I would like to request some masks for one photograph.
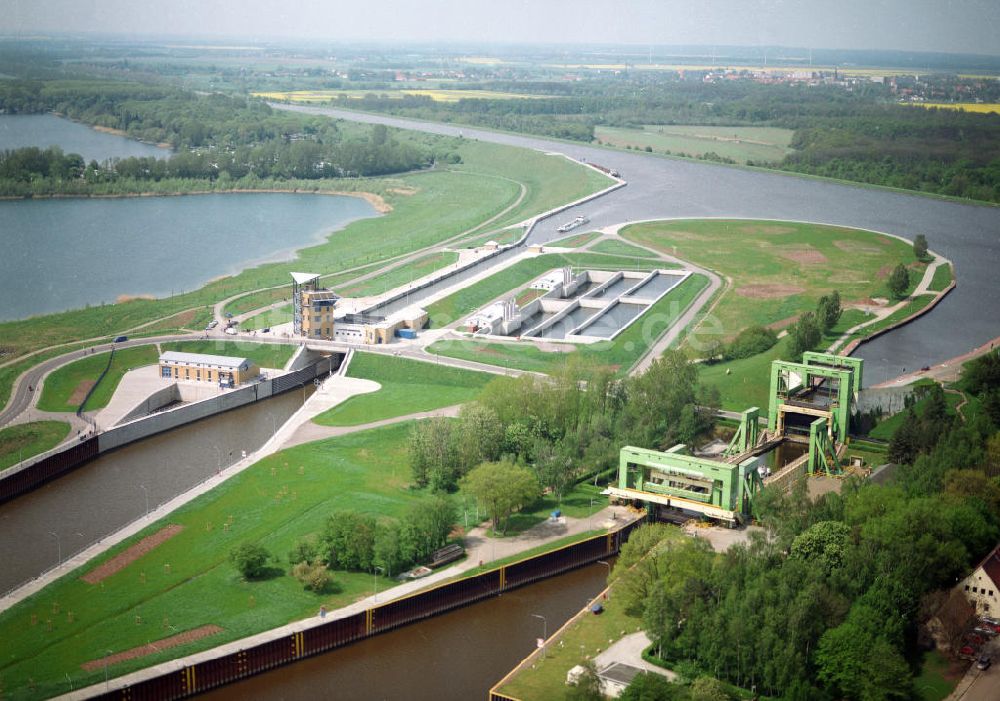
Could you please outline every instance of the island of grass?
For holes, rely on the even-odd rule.
[[[819,349],[829,346],[851,327],[868,320],[868,313],[894,301],[886,286],[890,271],[901,262],[910,269],[909,295],[918,284],[928,264],[915,258],[911,244],[896,238],[863,230],[797,222],[729,220],[674,220],[630,225],[620,232],[625,239],[716,271],[730,283],[711,309],[710,314],[697,325],[689,339],[689,347],[696,353],[714,338],[727,342],[748,326],[761,325],[780,332],[795,322],[802,313],[814,310],[819,297],[839,290],[845,312],[834,330],[822,340]],[[779,344],[768,352],[751,358],[707,365],[702,368],[702,382],[719,388],[724,408],[738,410],[754,405],[766,408],[769,361],[780,356],[786,346]],[[911,298],[888,318],[857,332],[854,337],[862,337],[917,312],[935,299],[931,294]]]
[[[313,593],[288,574],[286,555],[300,538],[318,533],[331,512],[348,509],[383,517],[401,517],[417,502],[432,497],[429,491],[412,488],[407,461],[407,442],[412,423],[400,424],[294,447],[266,458],[0,615],[0,636],[5,642],[5,659],[1,666],[5,689],[27,689],[32,678],[36,689],[26,697],[45,698],[67,691],[67,675],[76,689],[104,679],[103,666],[87,671],[80,666],[106,655],[126,651],[187,631],[217,626],[215,634],[161,651],[111,664],[112,677],[316,614],[322,604],[333,611],[373,592],[372,573],[334,571],[332,588],[324,594]],[[233,547],[246,542],[259,543],[280,559],[272,563],[271,575],[253,583],[243,580],[226,556]],[[116,558],[144,539],[157,535],[137,558]],[[392,587],[395,580],[380,578],[379,591]],[[94,570],[114,560],[116,564]]]
[[[59,421],[36,421],[6,427],[0,430],[0,471],[18,463],[23,460],[53,448],[63,441],[67,436],[70,430],[70,424]]]
[[[388,355],[358,352],[354,355],[347,372],[348,376],[380,382],[382,388],[373,393],[356,396],[314,418],[315,423],[327,426],[354,426],[413,413],[430,411],[473,400],[487,383],[494,379],[494,375]]]
[[[82,409],[87,411],[105,408],[126,372],[144,366],[155,364],[159,357],[154,345],[143,345],[116,350],[109,366],[110,352],[94,354],[60,367],[49,374],[43,382],[42,394],[37,404],[39,410],[53,412],[75,412],[93,388],[92,393]],[[106,367],[108,371],[98,383]]]
[[[162,350],[215,355],[231,357],[245,358],[262,368],[283,369],[299,347],[295,345],[274,343],[259,343],[240,340],[236,341],[212,339],[202,339],[198,340],[169,342],[161,344]]]

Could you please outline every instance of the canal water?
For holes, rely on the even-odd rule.
[[[550,635],[605,587],[608,569],[602,564],[593,564],[455,611],[436,617],[209,692],[198,698],[216,701],[239,701],[264,698],[276,701],[313,701],[317,699],[438,701],[444,699],[485,700],[489,689],[534,649],[535,641],[546,631]]]
[[[301,405],[314,389],[311,384],[306,387],[199,421],[137,442],[106,454],[76,470],[0,507],[0,592],[5,592],[56,565],[60,557],[64,560],[145,514],[147,505],[152,509],[210,477],[219,469],[239,460],[243,449],[249,453],[259,448]]]

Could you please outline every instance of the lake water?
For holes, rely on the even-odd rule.
[[[95,160],[102,163],[105,159],[147,156],[165,158],[171,156],[172,150],[95,130],[85,125],[51,115],[0,115],[0,151],[31,146],[41,147],[58,146],[66,153],[79,153],[88,162]]]
[[[295,250],[320,242],[329,234],[358,219],[375,216],[374,207],[358,197],[273,193],[239,193],[146,198],[27,200],[0,202],[0,321],[117,301],[120,296],[152,295],[159,297],[195,289],[220,276],[229,275],[261,262],[292,259]]]

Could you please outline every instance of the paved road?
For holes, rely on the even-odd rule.
[[[955,202],[880,189],[853,186],[822,180],[616,151],[567,142],[329,108],[276,105],[280,108],[369,123],[374,123],[555,152],[619,169],[630,185],[584,206],[576,207],[536,227],[531,242],[546,242],[559,236],[555,227],[579,214],[587,214],[594,229],[634,220],[673,218],[729,217],[812,221],[881,231],[911,239],[918,233],[926,234],[933,250],[954,261],[960,285],[932,311],[912,323],[862,346],[855,354],[866,359],[866,368],[875,377],[904,368],[931,365],[964,353],[996,336],[1000,325],[1000,304],[983,302],[995,299],[996,270],[1000,263],[1000,208]]]

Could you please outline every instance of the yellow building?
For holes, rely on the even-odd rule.
[[[319,287],[319,275],[308,273],[291,273],[293,281],[292,288],[293,312],[293,332],[298,335],[313,339],[333,340],[335,336],[334,321],[335,302],[340,298],[332,291]]]
[[[259,367],[248,359],[206,354],[166,351],[159,357],[160,377],[167,379],[207,382],[226,387],[235,387],[260,375]]]
[[[959,583],[958,588],[963,593],[978,615],[997,617],[1000,612],[1000,545],[984,559],[964,581]]]

